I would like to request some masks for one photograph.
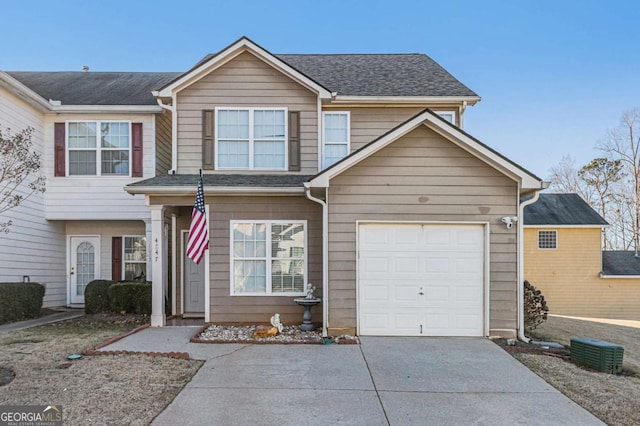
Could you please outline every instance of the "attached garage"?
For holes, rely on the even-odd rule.
[[[358,225],[358,314],[359,335],[407,336],[485,336],[485,284],[486,280],[485,225],[479,224],[364,223]]]

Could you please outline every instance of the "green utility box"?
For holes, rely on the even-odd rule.
[[[591,338],[575,338],[571,340],[571,359],[574,363],[583,365],[599,371],[606,372],[614,374],[622,372],[622,368],[624,348],[622,346]]]

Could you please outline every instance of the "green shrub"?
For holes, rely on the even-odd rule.
[[[112,311],[118,312],[122,312],[151,315],[151,302],[152,286],[150,282],[123,282],[111,285],[107,290],[110,301]]]
[[[108,288],[115,283],[115,281],[107,280],[94,280],[87,284],[85,291],[85,313],[89,314],[93,314],[101,312],[107,312],[111,311],[111,306],[108,294]]]
[[[545,299],[540,290],[539,290],[527,281],[524,281],[524,324],[526,332],[530,332],[547,320],[548,313],[549,309]]]
[[[0,283],[0,323],[34,318],[40,316],[45,292],[44,285],[37,283],[19,283]]]

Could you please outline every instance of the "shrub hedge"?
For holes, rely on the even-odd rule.
[[[87,284],[85,291],[85,313],[89,314],[93,314],[101,312],[107,312],[111,311],[111,305],[107,290],[111,285],[115,284],[115,281],[107,280],[94,280]]]
[[[39,283],[26,283],[19,282],[15,283],[0,283],[0,323],[35,318],[39,316],[41,311],[45,292],[45,286]]]
[[[152,286],[150,282],[123,282],[121,283],[116,283],[110,286],[107,291],[111,306],[111,310],[117,312],[122,312],[151,315],[151,302]]]
[[[129,281],[118,282],[109,280],[94,280],[88,284],[85,290],[85,312],[88,314],[103,312],[121,312],[151,315],[151,282]]]

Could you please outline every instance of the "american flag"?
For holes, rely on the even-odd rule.
[[[187,246],[187,256],[197,264],[199,264],[203,256],[206,249],[208,249],[208,228],[206,219],[203,190],[203,180],[201,175],[199,178],[195,201],[192,215]]]

